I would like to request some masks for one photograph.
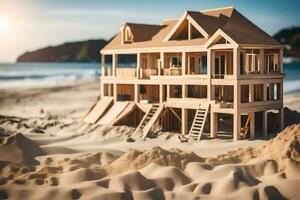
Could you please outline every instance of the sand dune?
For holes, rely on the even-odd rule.
[[[83,151],[70,154],[54,154],[50,151],[49,155],[45,155],[51,143],[42,143],[41,147],[31,140],[20,134],[8,136],[3,135],[0,143],[2,161],[7,161],[7,165],[1,167],[0,191],[0,198],[19,199],[76,199],[80,198],[85,199],[194,199],[198,198],[205,199],[297,199],[300,181],[299,153],[300,125],[294,125],[287,128],[275,138],[267,142],[261,148],[250,148],[234,150],[228,153],[212,157],[201,157],[192,152],[188,153],[176,148],[167,150],[160,147],[155,147],[142,151],[132,149],[120,155],[105,151],[93,153]],[[76,144],[83,134],[76,137],[54,141],[53,145],[64,144],[68,141],[72,144]],[[27,160],[35,159],[35,164]],[[42,138],[36,138],[38,142]]]

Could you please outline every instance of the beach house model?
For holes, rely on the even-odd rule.
[[[231,137],[235,140],[265,135],[269,132],[282,129],[284,125],[283,100],[283,48],[280,44],[232,7],[227,7],[200,11],[185,11],[180,18],[167,20],[158,25],[126,23],[121,27],[119,32],[100,52],[102,57],[101,72],[101,99],[85,117],[85,121],[93,123],[117,125],[126,125],[136,127],[134,135],[143,135],[160,130],[179,132],[187,137],[198,139],[205,137]]]

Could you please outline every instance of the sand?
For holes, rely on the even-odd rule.
[[[176,133],[159,133],[157,137],[138,140],[131,142],[126,139],[134,132],[133,128],[123,126],[111,127],[84,123],[79,120],[95,101],[99,93],[97,82],[86,82],[75,86],[18,90],[14,91],[0,90],[0,199],[141,199],[297,199],[299,195],[300,175],[300,124],[292,125],[300,119],[297,112],[286,111],[286,115],[290,118],[288,127],[274,138],[269,140],[237,141],[217,139],[199,141],[181,142]]]

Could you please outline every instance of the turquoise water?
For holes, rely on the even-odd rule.
[[[100,63],[12,63],[10,64],[0,63],[0,88],[17,87],[24,87],[22,86],[32,87],[50,85],[64,84],[67,83],[72,84],[78,81],[83,80],[95,80],[99,78],[100,70]],[[300,63],[291,63],[287,64],[284,64],[284,70],[286,77],[284,84],[284,92],[289,93],[293,92],[300,91]]]
[[[0,88],[17,87],[31,87],[52,85],[67,84],[72,84],[82,80],[94,80],[99,78],[100,70],[99,72],[100,67],[99,63],[9,63],[11,64],[0,63]]]
[[[286,77],[284,83],[284,93],[300,92],[300,63],[288,63],[290,64],[285,63],[284,66],[284,71],[286,75]]]

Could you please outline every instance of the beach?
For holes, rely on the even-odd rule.
[[[14,89],[0,89],[0,132],[1,136],[0,153],[0,165],[1,169],[0,184],[0,198],[19,199],[170,199],[268,199],[276,198],[287,199],[297,199],[300,180],[299,153],[300,125],[291,126],[272,140],[246,140],[236,141],[219,139],[181,142],[176,133],[158,133],[157,137],[130,141],[126,139],[133,133],[134,128],[122,126],[108,127],[95,124],[87,124],[81,121],[82,117],[99,97],[99,81],[82,81],[74,85],[62,86]],[[299,103],[300,93],[292,93],[284,96],[285,106],[300,111]]]

